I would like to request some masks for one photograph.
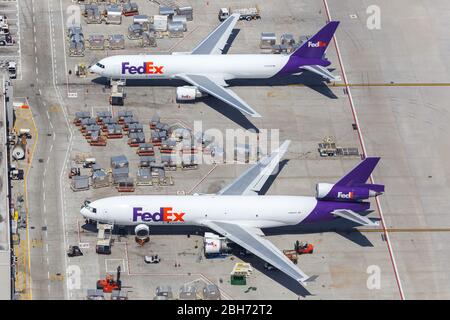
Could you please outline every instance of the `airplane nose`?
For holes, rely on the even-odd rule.
[[[90,214],[91,213],[86,207],[82,207],[80,211],[81,215],[85,218],[87,219],[91,219],[92,218]]]
[[[95,67],[97,66],[93,65],[91,66],[89,66],[88,69],[90,73],[97,73],[97,71]]]

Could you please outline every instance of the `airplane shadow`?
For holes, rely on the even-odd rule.
[[[359,225],[351,221],[339,218],[333,220],[316,223],[301,225],[290,226],[264,229],[264,233],[268,236],[275,235],[304,235],[322,233],[327,233],[331,232],[336,233],[350,241],[362,247],[373,247],[373,243],[362,233],[354,227],[360,226]],[[371,219],[375,221],[379,219]]]
[[[266,86],[270,87],[299,85],[300,86],[305,86],[331,99],[336,99],[338,98],[332,91],[325,80],[320,76],[316,74],[309,71],[305,71],[298,75],[292,75],[276,76],[266,79],[235,79],[227,81],[230,87],[235,86]],[[331,69],[332,72],[334,69]]]
[[[267,79],[236,79],[227,81],[230,87],[237,86],[265,86],[270,87],[296,85],[303,85],[331,99],[337,99],[337,97],[326,84],[322,77],[308,71],[306,71],[299,75],[277,76]],[[231,107],[220,100],[210,96],[198,99],[210,107],[237,124],[247,130],[254,130],[259,133],[259,129],[251,122],[249,118],[244,115],[236,109]],[[126,82],[129,87],[146,87],[150,86],[161,87],[177,87],[191,84],[184,81],[175,79],[129,79]],[[99,77],[92,80],[93,83],[109,87],[109,80],[104,77]],[[257,106],[254,107],[257,111]]]
[[[222,49],[222,54],[227,54],[229,50],[230,49],[233,42],[236,38],[238,35],[240,31],[240,29],[233,29],[227,41],[226,46],[225,44],[223,51]]]

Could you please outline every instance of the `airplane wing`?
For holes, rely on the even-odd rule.
[[[240,14],[232,14],[215,29],[195,48],[193,50],[190,54],[222,54],[222,52],[227,43],[229,37],[236,23],[239,19]]]
[[[279,164],[280,161],[286,152],[290,144],[290,140],[286,140],[280,147],[269,155],[266,156],[243,173],[240,177],[218,192],[219,195],[257,195],[268,179],[272,175]]]
[[[230,240],[251,252],[302,284],[305,285],[309,277],[304,273],[275,246],[270,241],[266,239],[263,232],[258,228],[243,226],[231,222],[217,221],[208,221],[204,224],[209,228],[221,234]]]
[[[197,87],[201,91],[205,92],[211,95],[244,113],[253,117],[262,117],[253,109],[243,100],[232,91],[223,87],[226,83],[224,82],[223,78],[215,76],[216,77],[197,74],[180,74],[173,77],[181,79]]]
[[[322,66],[316,65],[312,65],[308,66],[302,66],[301,68],[308,71],[315,73],[330,81],[341,81],[341,78],[342,77],[333,75],[328,69]]]

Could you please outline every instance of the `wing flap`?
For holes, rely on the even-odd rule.
[[[280,147],[269,155],[266,156],[247,170],[237,179],[217,193],[223,195],[257,195],[269,178],[274,172],[278,166],[281,159],[287,151],[290,144],[290,140],[286,140]]]
[[[220,78],[216,76],[211,76],[215,81],[211,80],[208,76],[204,75],[188,74],[182,74],[180,75],[176,75],[175,77],[183,80],[195,86],[202,91],[207,93],[237,109],[241,112],[245,114],[249,115],[253,117],[261,117],[255,110],[251,108],[248,104],[232,91],[228,89],[223,88],[221,85],[216,83]]]
[[[239,19],[239,14],[232,14],[215,29],[195,48],[193,50],[190,54],[222,54],[223,49],[226,45],[232,31],[236,23]]]
[[[266,239],[263,233],[259,228],[246,227],[231,222],[215,221],[208,221],[204,224],[211,229],[221,234],[242,247],[248,250],[259,257],[302,284],[305,285],[305,281],[307,281],[309,277],[304,273],[275,246],[270,241]]]

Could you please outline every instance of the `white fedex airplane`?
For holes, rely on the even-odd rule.
[[[364,215],[359,215],[370,210],[370,202],[364,201],[384,192],[384,185],[367,184],[366,182],[380,158],[367,158],[335,184],[317,183],[316,197],[292,196],[259,196],[258,193],[277,167],[280,160],[287,150],[290,141],[286,141],[280,148],[251,167],[235,181],[214,195],[171,196],[163,195],[144,195],[111,197],[97,200],[92,202],[86,201],[80,212],[88,220],[125,226],[134,226],[137,237],[147,237],[150,232],[149,226],[190,225],[206,227],[218,233],[251,252],[304,285],[309,277],[295,265],[275,246],[265,237],[262,229],[266,228],[295,225],[330,220],[336,217],[344,218],[365,226],[375,226],[379,224],[372,221]]]
[[[339,22],[331,21],[311,38],[291,54],[237,54],[227,55],[222,52],[236,23],[239,18],[239,14],[233,14],[221,24],[190,53],[172,53],[172,55],[121,55],[104,58],[90,68],[90,72],[112,79],[176,79],[184,81],[192,85],[177,87],[176,94],[178,101],[189,101],[207,94],[219,99],[243,113],[255,117],[261,116],[243,100],[227,87],[226,80],[237,79],[264,79],[279,75],[285,75],[298,74],[305,70],[316,73],[329,80],[339,81],[341,77],[336,77],[325,68],[331,64],[324,57],[324,53],[338,26]]]

